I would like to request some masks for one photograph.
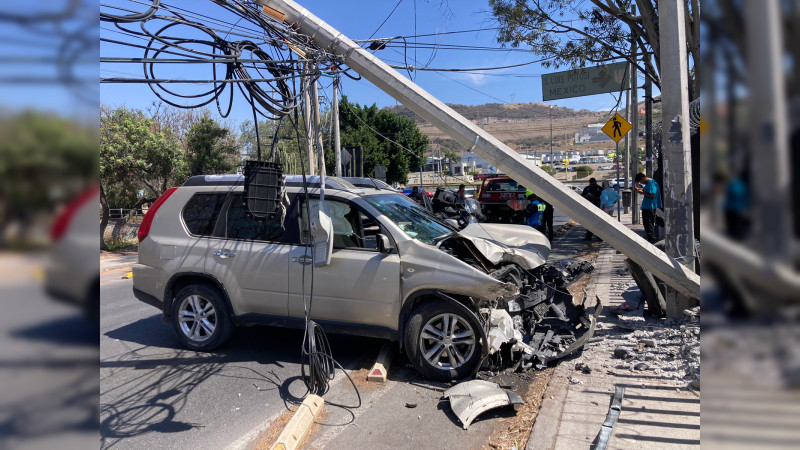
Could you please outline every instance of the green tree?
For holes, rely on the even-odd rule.
[[[541,64],[546,67],[558,67],[563,66],[582,67],[589,63],[603,63],[613,59],[624,59],[638,64],[640,70],[652,79],[655,85],[660,88],[660,50],[658,28],[658,0],[592,0],[578,3],[572,0],[489,0],[491,11],[499,25],[498,42],[516,47],[523,45],[529,46],[533,52],[548,59]],[[700,59],[700,11],[699,0],[683,0],[686,6],[687,34],[687,48],[690,59],[690,80],[694,80],[694,63]],[[639,55],[649,54],[643,65],[630,59],[631,30],[635,30]],[[636,4],[638,11],[636,15],[630,13],[632,3]],[[691,91],[694,97],[700,96],[696,86]]]
[[[190,176],[191,175],[230,173],[240,164],[240,153],[235,138],[228,128],[223,127],[215,121],[207,117],[203,117],[187,131],[187,164]]]
[[[297,130],[295,130],[293,118],[285,118],[280,121],[259,121],[259,139],[261,144],[262,160],[269,161],[275,129],[278,129],[278,136],[275,145],[275,155],[274,162],[279,162],[283,164],[285,174],[301,174],[303,167],[307,167],[306,152],[307,146],[305,136],[305,128],[302,116],[300,116]],[[243,160],[257,160],[257,151],[255,129],[252,121],[247,120],[240,125],[239,142]]]
[[[339,104],[340,118],[340,137],[342,146],[362,146],[364,153],[364,163],[365,175],[373,177],[375,165],[387,166],[387,183],[397,182],[406,183],[408,171],[419,167],[429,142],[428,138],[419,131],[415,123],[411,120],[384,109],[378,109],[376,105],[368,107],[350,103],[344,95]],[[327,170],[332,170],[332,160]]]
[[[0,117],[0,247],[5,246],[6,226],[12,223],[20,224],[18,238],[26,241],[37,217],[51,215],[56,204],[67,202],[96,182],[97,172],[98,138],[96,128],[50,114],[27,111],[11,116]]]
[[[132,208],[137,208],[146,201],[154,199],[160,195],[173,183],[185,177],[185,162],[176,137],[170,131],[154,131],[156,124],[141,111],[124,107],[112,109],[104,106],[101,108],[100,151],[101,215],[101,230],[104,230],[108,220],[109,194],[114,194],[119,199],[130,201],[138,199]],[[138,194],[141,189],[147,193],[142,197]],[[105,247],[101,231],[101,247]]]

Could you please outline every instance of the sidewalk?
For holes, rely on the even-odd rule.
[[[610,438],[608,448],[640,448],[647,449],[686,448],[700,444],[700,392],[688,387],[693,377],[699,375],[699,327],[694,322],[657,319],[642,316],[644,307],[641,296],[624,263],[626,257],[603,242],[587,289],[589,305],[598,296],[604,305],[595,336],[602,339],[589,345],[579,357],[561,362],[557,367],[544,394],[543,402],[526,446],[527,450],[591,448],[603,425],[616,385],[625,387],[621,413]],[[641,233],[641,226],[631,226],[629,214],[622,216],[622,223]],[[613,312],[624,303],[633,310],[617,315]],[[575,369],[581,362],[592,370],[588,374]],[[577,225],[572,232],[583,232],[583,228]]]
[[[127,268],[138,262],[138,254],[127,252],[119,255],[111,255],[107,257],[100,257],[100,273]]]

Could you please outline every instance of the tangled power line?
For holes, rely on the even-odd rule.
[[[351,77],[340,58],[321,49],[307,36],[298,33],[267,15],[253,1],[233,0],[210,0],[238,19],[233,23],[178,7],[159,0],[129,0],[101,4],[100,20],[114,27],[103,29],[123,34],[127,39],[100,38],[103,43],[144,51],[141,58],[101,57],[101,63],[141,64],[142,77],[101,77],[101,83],[145,83],[163,103],[180,108],[198,108],[214,103],[220,115],[225,118],[230,114],[237,89],[257,114],[268,119],[280,119],[299,106],[304,94],[304,87],[317,81],[322,74],[343,73]],[[210,76],[177,77],[170,68],[188,65],[204,64],[212,70]],[[300,90],[295,89],[294,79],[307,76],[309,83],[300,83]]]

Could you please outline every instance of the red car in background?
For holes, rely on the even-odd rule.
[[[522,211],[516,210],[509,205],[509,201],[517,201],[524,200],[526,196],[526,188],[507,176],[503,175],[484,179],[477,199],[479,200],[484,214],[487,218],[489,222],[502,223],[524,223],[524,219]],[[512,205],[517,202],[511,202]]]

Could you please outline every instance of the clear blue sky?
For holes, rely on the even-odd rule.
[[[416,38],[416,44],[476,46],[498,48],[493,20],[485,0],[452,0],[442,3],[437,0],[403,0],[382,27],[377,29],[399,2],[395,0],[366,2],[350,0],[303,0],[299,3],[352,39],[409,36],[478,29],[485,31]],[[520,67],[480,73],[411,72],[415,82],[444,102],[465,104],[542,102],[540,74],[564,69],[543,69],[538,63]],[[434,68],[465,68],[506,66],[540,59],[535,54],[519,50],[454,50],[441,47],[435,50],[430,48],[408,48],[406,56],[409,64]],[[101,101],[106,104],[146,108],[157,98],[145,85],[121,84],[102,84],[100,88]],[[382,107],[397,104],[395,100],[365,80],[357,81],[344,78],[341,90],[354,102]],[[556,105],[579,109],[608,110],[617,103],[611,93],[551,102]],[[220,7],[206,0],[172,0],[167,4],[184,7],[194,12],[234,22],[236,17],[225,16]],[[101,64],[100,77],[141,76],[141,65]],[[231,119],[237,122],[253,117],[251,110],[240,94],[235,99]],[[402,46],[379,50],[376,55],[389,64],[403,64],[404,58]],[[143,50],[127,51],[115,45],[101,44],[101,56],[124,56],[141,57]],[[193,65],[193,73],[182,67],[179,76],[189,77],[209,72]],[[118,39],[124,36],[104,29],[111,26],[101,22],[101,36]],[[330,88],[325,88],[322,95],[330,96]],[[413,47],[415,38],[411,37],[406,40]],[[115,0],[115,4],[125,4],[125,0]]]

